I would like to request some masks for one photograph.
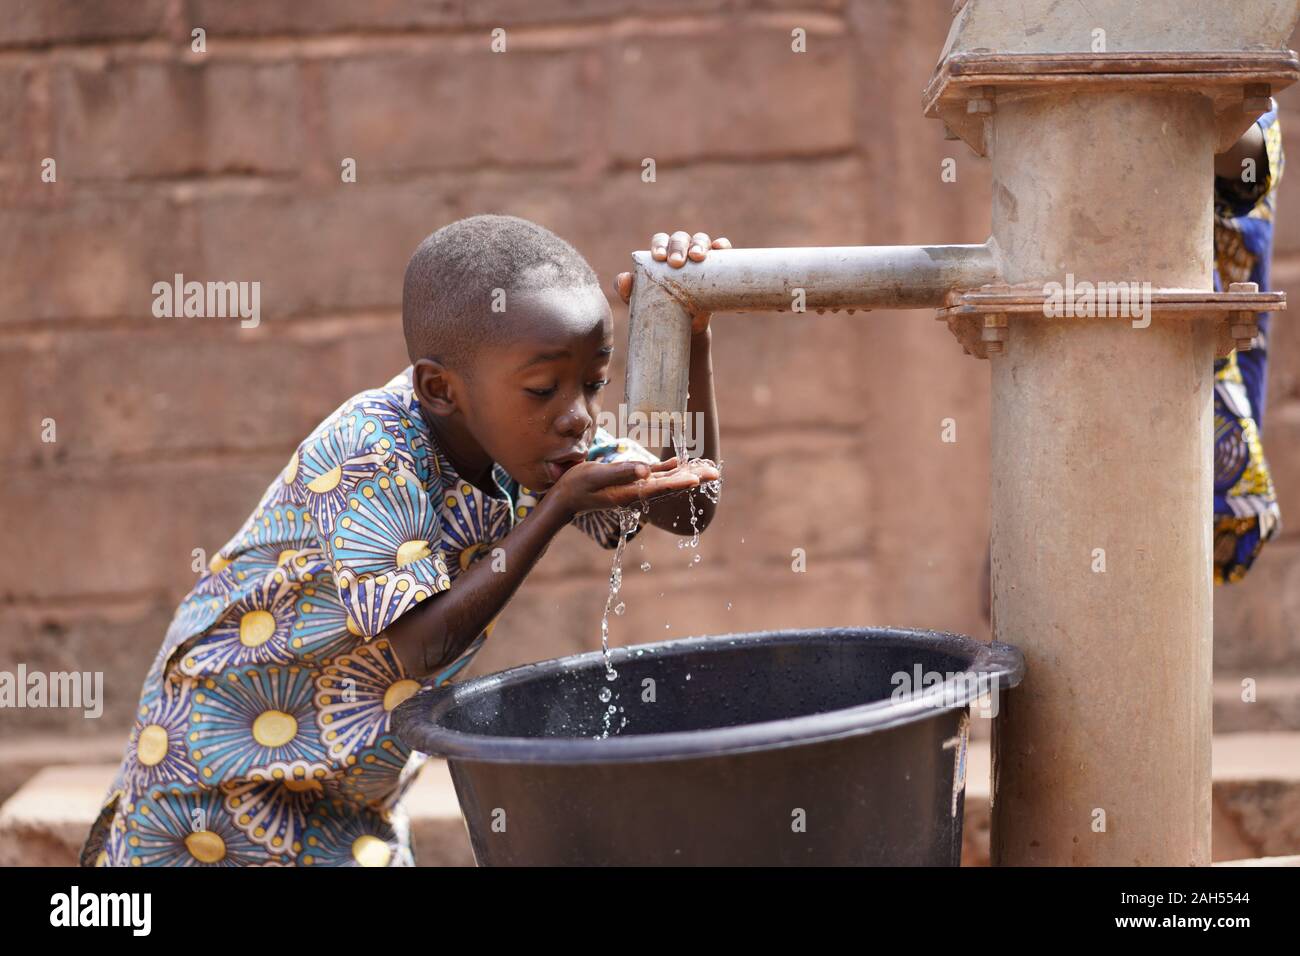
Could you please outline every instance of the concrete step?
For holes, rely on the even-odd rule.
[[[1213,777],[1212,862],[1287,858],[1300,852],[1300,732],[1269,732],[1261,733],[1215,733],[1212,749]],[[972,743],[968,754],[962,865],[981,866],[989,864],[989,795],[991,776],[990,752],[986,742]],[[1285,862],[1265,865],[1292,865]]]
[[[24,735],[18,738],[0,739],[0,805],[38,772],[47,766],[110,763],[120,760],[127,738],[126,734],[94,734],[78,735],[45,733]]]
[[[1214,778],[1213,860],[1238,865],[1300,865],[1300,733],[1216,734],[1213,744]],[[0,808],[0,865],[71,866],[116,770],[116,763],[51,766],[39,771]],[[410,818],[417,862],[424,866],[473,866],[466,828],[444,760],[428,760],[405,800]],[[968,753],[963,865],[988,865],[990,760],[987,741],[975,740]]]
[[[76,866],[78,852],[117,769],[116,764],[91,764],[87,765],[51,766],[39,771],[0,807],[0,866]]]
[[[1300,855],[1266,857],[1215,862],[1213,866],[1234,867],[1300,867]]]

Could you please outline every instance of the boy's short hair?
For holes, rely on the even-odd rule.
[[[543,227],[522,218],[504,215],[477,215],[453,222],[428,235],[414,251],[405,273],[402,308],[404,333],[410,361],[431,357],[468,374],[475,354],[481,345],[505,341],[509,334],[509,298],[512,293],[561,286],[599,286],[597,277],[582,255],[569,243]]]

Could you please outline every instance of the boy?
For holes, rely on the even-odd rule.
[[[445,684],[471,661],[490,633],[496,617],[554,536],[571,521],[605,548],[616,547],[620,532],[613,508],[648,501],[647,522],[683,534],[691,532],[691,498],[701,529],[712,519],[714,503],[693,488],[720,475],[710,464],[661,461],[644,447],[595,427],[612,348],[612,314],[589,266],[574,248],[542,227],[510,216],[478,216],[451,224],[426,237],[410,259],[403,289],[403,324],[411,365],[386,385],[350,398],[301,443],[242,528],[218,554],[178,610],[148,674],[123,762],[80,856],[82,865],[412,865],[406,817],[399,802],[422,762],[390,732],[392,708],[423,687]],[[705,415],[703,458],[720,454],[706,315],[692,327],[691,409]],[[727,242],[679,233],[652,240],[656,256],[678,267]]]

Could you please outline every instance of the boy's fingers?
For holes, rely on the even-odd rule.
[[[653,235],[650,242],[650,251],[655,261],[668,261],[671,266],[678,267],[684,265],[688,258],[693,261],[703,261],[709,249],[731,249],[732,245],[729,239],[722,237],[711,239],[707,233],[699,232],[692,235],[682,229],[671,234],[660,232]]]
[[[686,262],[686,253],[690,238],[689,234],[684,231],[680,230],[672,234],[668,243],[668,256],[667,261],[671,267],[681,267]]]
[[[591,491],[601,491],[614,506],[621,506],[695,488],[704,482],[715,480],[721,476],[714,467],[698,463],[681,469],[675,457],[652,464],[636,461],[603,464],[593,475],[588,486]]]
[[[667,495],[693,489],[701,484],[701,477],[691,472],[676,472],[671,474],[655,475],[648,479],[631,484],[613,486],[605,492],[617,507],[645,500],[650,500]]]
[[[642,482],[638,482],[636,486],[639,496],[645,498],[652,498],[663,494],[695,488],[701,483],[697,475],[685,473],[676,473],[671,475],[659,476],[654,476]]]
[[[702,483],[715,480],[720,477],[720,473],[715,469],[707,467],[702,467],[686,471],[683,473],[691,475]]]
[[[644,462],[626,461],[622,462],[606,463],[596,462],[589,476],[584,476],[584,483],[588,491],[598,491],[615,488],[624,485],[631,487],[633,483],[650,475],[649,467]]]
[[[713,465],[700,460],[689,462],[681,469],[683,473],[695,475],[703,481],[710,481],[720,477],[720,471]]]
[[[618,485],[607,489],[603,492],[617,506],[627,505],[653,499],[693,488],[695,484],[675,484],[652,480],[623,485]]]
[[[616,290],[621,299],[626,303],[630,301],[630,297],[633,283],[633,278],[631,272],[623,272],[618,275],[616,279]]]
[[[662,487],[671,485],[677,487],[692,487],[700,482],[700,477],[696,472],[685,470],[677,470],[670,472],[652,474],[641,483],[644,487]]]

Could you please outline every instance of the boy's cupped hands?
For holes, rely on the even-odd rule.
[[[583,462],[569,468],[546,493],[551,496],[558,496],[571,514],[594,510],[627,507],[667,495],[696,488],[702,483],[717,480],[721,474],[711,462],[696,460],[682,462],[675,456],[654,464],[631,461],[607,463],[593,461]]]

